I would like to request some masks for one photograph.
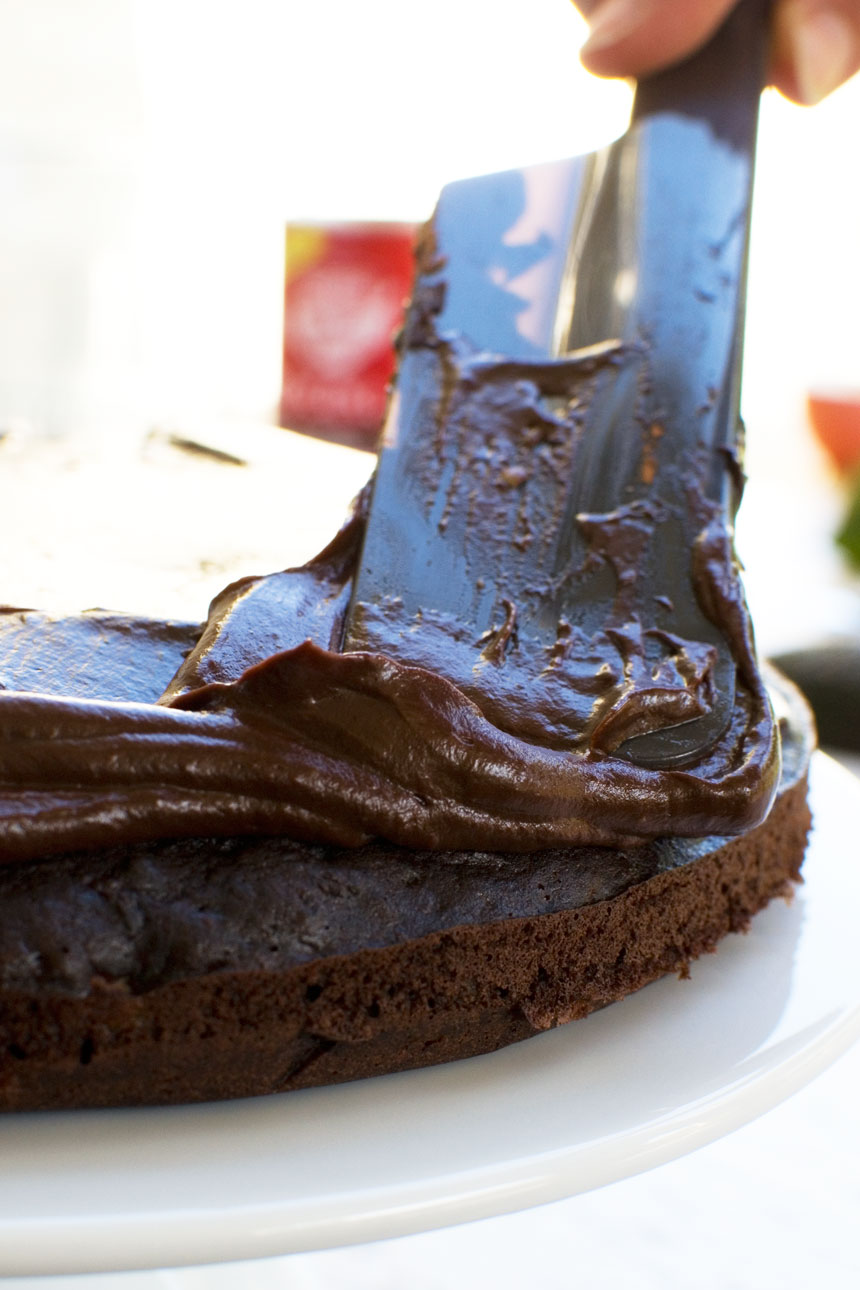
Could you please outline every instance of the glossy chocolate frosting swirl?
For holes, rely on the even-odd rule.
[[[335,541],[304,567],[235,583],[215,599],[194,647],[158,701],[124,702],[7,690],[0,692],[0,862],[155,838],[279,834],[310,842],[356,846],[376,837],[414,849],[523,851],[567,845],[627,845],[657,836],[735,835],[763,820],[780,778],[778,737],[755,654],[732,545],[729,504],[715,498],[708,480],[734,477],[736,463],[698,443],[680,452],[652,415],[637,414],[620,439],[633,489],[600,510],[579,506],[590,473],[608,481],[612,466],[588,456],[595,442],[588,410],[606,400],[607,381],[626,380],[649,401],[648,347],[608,344],[554,359],[513,360],[478,351],[439,327],[446,288],[432,236],[422,244],[418,284],[402,342],[399,388],[388,423],[411,417],[405,444],[384,446],[377,478],[402,471],[401,518],[410,510],[419,524],[409,567],[391,595],[363,596],[361,578],[390,517],[378,499],[369,527],[370,486]],[[139,625],[157,650],[165,624]]]
[[[0,856],[7,861],[126,841],[163,837],[284,833],[299,839],[350,845],[378,836],[410,847],[521,851],[563,844],[619,844],[666,834],[693,835],[739,832],[758,822],[767,811],[779,772],[770,712],[744,627],[735,640],[740,681],[730,728],[702,763],[674,770],[649,770],[611,756],[597,736],[584,746],[552,747],[536,742],[533,718],[523,733],[514,716],[486,715],[479,702],[442,674],[398,656],[401,637],[392,635],[391,652],[338,652],[337,645],[362,538],[365,504],[362,500],[353,518],[320,556],[301,569],[236,583],[217,598],[196,646],[158,704],[69,699],[8,691],[0,694]],[[704,540],[702,585],[723,622],[737,612],[734,578],[725,583],[725,543]],[[609,714],[630,685],[622,679],[599,693],[596,703]],[[434,633],[434,660],[441,662],[444,630]],[[619,642],[608,644],[607,660],[618,660]],[[474,656],[487,655],[487,641],[474,643]]]

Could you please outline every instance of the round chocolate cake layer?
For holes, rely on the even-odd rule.
[[[352,849],[306,845],[285,839],[186,840],[116,848],[6,866],[0,873],[0,1108],[37,1109],[177,1103],[262,1094],[423,1066],[489,1051],[603,1007],[666,973],[679,972],[798,880],[807,837],[806,772],[814,735],[802,700],[786,688],[787,715],[782,719],[783,771],[779,796],[765,823],[738,838],[659,841],[624,850],[593,847],[551,850],[528,856],[478,852],[416,852],[381,844]]]

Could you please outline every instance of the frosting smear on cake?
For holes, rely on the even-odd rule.
[[[0,861],[159,838],[282,834],[303,841],[355,846],[376,838],[418,849],[524,851],[570,845],[627,845],[657,837],[740,834],[765,819],[779,780],[779,737],[758,667],[731,539],[739,476],[736,459],[712,434],[717,390],[703,390],[694,433],[676,434],[663,415],[647,336],[547,354],[522,335],[505,337],[505,355],[449,326],[457,276],[436,235],[446,229],[444,195],[435,226],[421,244],[416,290],[401,342],[400,369],[376,477],[343,530],[320,555],[302,568],[238,582],[217,597],[195,644],[163,693],[139,698],[26,692],[0,679]],[[165,625],[136,621],[135,634],[158,652]],[[609,407],[628,409],[605,425],[594,418]],[[399,568],[394,586],[374,567]]]
[[[417,632],[390,629],[389,652],[338,650],[364,527],[365,502],[325,552],[303,568],[235,584],[216,600],[198,642],[158,703],[105,701],[7,690],[0,694],[0,856],[13,860],[118,842],[164,837],[285,833],[300,839],[352,845],[377,837],[420,848],[524,850],[566,844],[628,842],[660,836],[742,832],[765,816],[778,775],[778,757],[767,699],[745,631],[736,636],[738,684],[731,722],[714,747],[696,764],[666,769],[643,767],[612,754],[612,723],[627,705],[637,731],[647,719],[654,681],[637,691],[637,640],[609,628],[588,645],[606,655],[584,659],[563,631],[556,651],[518,650],[505,633],[470,641],[455,627],[437,623],[426,644]],[[725,545],[711,549],[706,530],[703,542],[703,595],[728,619],[738,618],[738,604],[725,592]],[[679,649],[665,689],[680,699],[708,686],[701,654]],[[469,656],[474,664],[469,693],[445,675],[445,640],[454,677]],[[520,700],[506,708],[498,675],[509,667]],[[560,693],[587,721],[562,727]],[[482,710],[481,677],[495,680]],[[162,624],[152,624],[152,649],[162,644]],[[548,737],[538,740],[543,710]],[[138,620],[135,631],[146,639],[147,625]],[[408,644],[419,639],[414,662]]]

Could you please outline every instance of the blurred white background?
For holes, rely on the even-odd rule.
[[[567,0],[362,0],[209,0],[0,0],[0,427],[27,437],[79,435],[110,457],[154,425],[211,419],[271,420],[279,392],[284,222],[288,219],[425,218],[442,184],[457,177],[589,151],[625,128],[628,88],[589,79],[576,60],[585,27]],[[372,1248],[215,1273],[145,1274],[122,1283],[143,1286],[366,1286],[543,1285],[657,1286],[667,1290],[791,1290],[815,1279],[832,1290],[856,1287],[857,1120],[856,1053],[807,1092],[745,1132],[658,1173],[534,1214]],[[858,599],[830,552],[835,491],[804,423],[803,396],[812,385],[860,385],[860,170],[856,162],[860,81],[808,112],[767,95],[763,106],[750,289],[744,400],[752,481],[740,535],[762,642],[769,650],[857,615]]]
[[[284,226],[286,219],[426,218],[441,185],[451,178],[589,149],[623,128],[628,94],[622,86],[592,83],[577,66],[583,24],[566,0],[441,0],[430,8],[391,0],[245,1],[163,0],[3,0],[0,4],[0,259],[4,265],[0,317],[0,416],[26,418],[52,434],[80,427],[112,436],[143,421],[187,416],[271,417],[279,387]]]
[[[430,7],[397,0],[319,0],[315,5],[289,0],[0,0],[0,419],[25,419],[51,434],[82,427],[114,437],[126,426],[185,416],[270,417],[276,404],[280,369],[283,227],[287,218],[425,218],[441,185],[453,178],[588,151],[623,130],[630,98],[626,86],[587,77],[576,60],[585,27],[568,0],[438,0]],[[860,84],[852,84],[810,113],[767,95],[763,114],[749,321],[748,412],[771,424],[792,419],[797,391],[810,383],[856,381],[860,260],[854,130],[860,107]]]

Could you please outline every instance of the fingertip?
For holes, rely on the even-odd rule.
[[[860,8],[827,0],[783,0],[775,12],[770,80],[785,97],[796,103],[811,106],[825,98],[860,69]]]

